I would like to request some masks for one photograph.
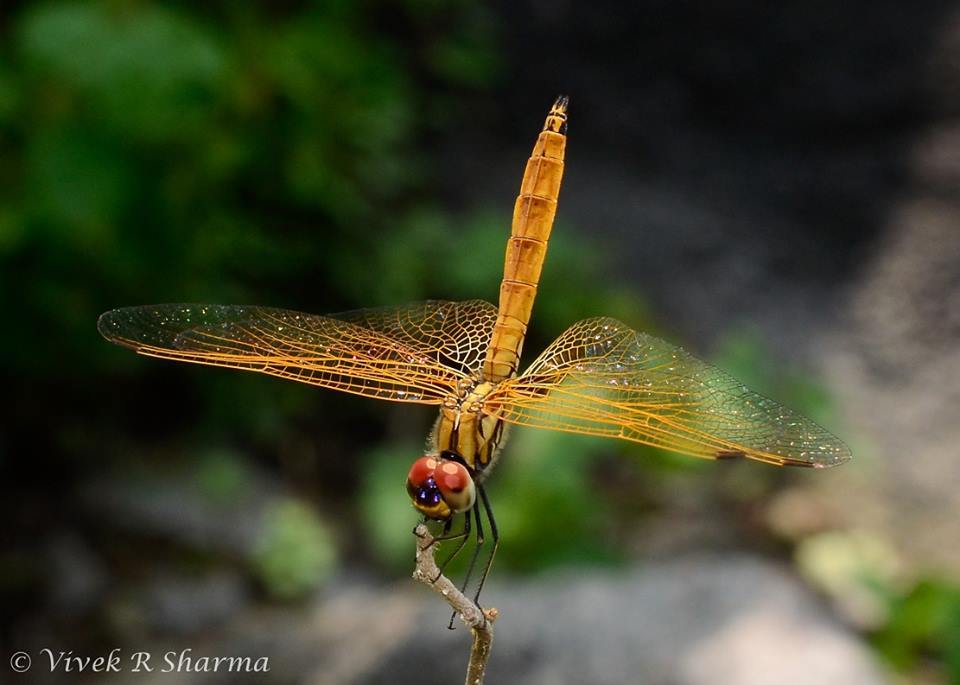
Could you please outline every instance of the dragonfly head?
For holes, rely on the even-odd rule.
[[[454,514],[471,510],[477,497],[473,480],[465,466],[453,460],[434,456],[424,456],[415,461],[408,475],[406,488],[415,508],[429,518],[436,520],[447,520]]]

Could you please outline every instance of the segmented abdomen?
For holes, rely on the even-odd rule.
[[[567,97],[560,97],[552,107],[526,166],[520,192],[515,204],[511,235],[507,247],[503,279],[500,288],[498,318],[494,327],[483,370],[486,381],[497,382],[516,374],[523,342],[530,318],[555,213],[564,164]]]

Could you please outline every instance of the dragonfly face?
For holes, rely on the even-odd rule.
[[[455,514],[464,513],[464,538],[475,528],[478,545],[483,545],[483,526],[476,502],[481,502],[496,545],[497,533],[482,481],[495,460],[507,424],[625,440],[707,459],[747,458],[779,466],[830,467],[850,459],[849,448],[816,423],[752,391],[727,374],[667,342],[636,331],[611,318],[592,318],[573,324],[518,376],[519,361],[553,222],[564,165],[567,99],[561,97],[552,107],[528,161],[514,210],[498,306],[479,300],[460,302],[433,301],[320,316],[264,307],[174,304],[119,309],[102,314],[97,327],[106,338],[148,356],[253,371],[327,388],[390,401],[434,405],[441,411],[431,439],[433,452],[414,462],[406,484],[415,507],[427,517],[450,522]]]
[[[426,455],[415,461],[408,475],[407,482],[407,490],[416,509],[429,519],[447,521],[455,514],[464,513],[472,509],[476,500],[476,489],[473,479],[465,466],[456,460],[451,458]]]

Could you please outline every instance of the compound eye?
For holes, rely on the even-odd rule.
[[[425,456],[416,460],[413,464],[409,472],[407,480],[408,488],[412,487],[420,487],[424,485],[428,478],[432,477],[436,468],[439,466],[440,461],[435,457]]]
[[[440,460],[435,457],[425,456],[415,461],[408,474],[406,488],[415,508],[429,518],[436,520],[447,520],[451,515],[451,509],[445,501],[435,480],[436,471],[440,464]]]
[[[433,474],[434,480],[444,500],[454,513],[461,513],[472,508],[476,499],[476,492],[473,480],[468,471],[463,465],[457,462],[448,460],[441,460]]]

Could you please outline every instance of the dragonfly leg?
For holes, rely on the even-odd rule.
[[[477,561],[480,554],[485,543],[485,538],[482,520],[479,507],[474,506],[473,510],[467,514],[469,516],[471,512],[474,515],[477,528],[476,533],[476,546],[470,560],[463,583],[460,591],[465,593]],[[448,629],[454,630],[454,622],[457,614],[454,611],[448,624]]]
[[[430,543],[424,547],[425,550],[430,548],[437,542],[457,538],[461,534],[448,535],[452,526],[452,518],[446,520],[439,536],[434,537]],[[425,525],[429,527],[431,520],[425,516],[424,516],[418,524],[414,528],[412,532],[418,538],[422,537],[418,532],[419,525]]]
[[[457,533],[446,535],[436,540],[459,540],[456,547],[439,566],[439,574],[437,578],[444,573],[446,568],[461,551],[468,541],[471,531],[471,517],[469,512],[464,515],[464,522],[462,530]]]
[[[499,533],[488,497],[483,486],[478,484],[477,487],[484,510],[490,525],[492,541],[492,545],[483,570],[479,584],[473,598],[474,602],[479,606],[478,601],[486,579],[490,571],[499,543]]]

